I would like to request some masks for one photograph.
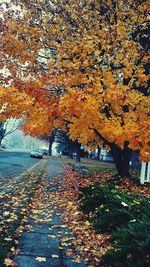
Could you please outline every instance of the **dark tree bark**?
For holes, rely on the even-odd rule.
[[[49,143],[48,153],[50,157],[52,154],[52,144],[54,143],[50,142]]]
[[[73,152],[71,148],[69,150],[68,157],[71,159],[73,159]]]
[[[102,148],[98,147],[97,160],[99,160],[101,151],[101,149]]]
[[[116,166],[118,173],[121,177],[130,177],[129,164],[130,159],[131,151],[128,147],[128,143],[126,141],[123,149],[122,149],[115,144],[112,144],[111,147],[111,151],[113,156],[114,162]]]
[[[0,148],[1,146],[1,145],[3,138],[2,139],[0,135]]]
[[[68,138],[68,150],[69,154],[68,152],[68,157],[71,159],[73,159],[74,143],[74,141],[73,141]]]
[[[122,177],[130,177],[129,165],[131,152],[131,148],[130,150],[128,146],[129,144],[129,142],[127,140],[124,144],[124,148],[122,149],[117,145],[115,143],[111,143],[104,138],[95,128],[94,130],[96,134],[104,143],[105,144],[109,146],[111,150],[114,161],[115,164],[119,175]]]
[[[76,162],[81,162],[81,143],[80,145],[77,141],[76,143]]]
[[[1,146],[2,140],[4,139],[6,131],[4,128],[4,123],[2,122],[0,122],[0,148]]]
[[[48,153],[50,157],[52,154],[52,145],[54,141],[55,137],[55,132],[56,131],[52,132],[51,136],[49,136],[48,140],[49,138],[49,144]]]

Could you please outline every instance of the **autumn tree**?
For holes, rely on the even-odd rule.
[[[51,156],[52,154],[52,146],[54,142],[56,133],[56,130],[53,130],[49,136],[45,135],[46,136],[42,136],[38,139],[46,141],[48,144],[48,155]]]
[[[13,125],[10,127],[8,127],[9,123],[9,120],[5,121],[7,122],[0,122],[0,148],[2,143],[2,142],[5,137],[15,132],[21,125],[21,123],[19,122],[15,122],[15,125]]]
[[[8,6],[2,19],[2,41],[4,45],[1,49],[2,60],[1,67],[6,68],[11,73],[7,77],[7,81],[12,79],[13,86],[18,86],[20,80],[31,81],[46,79],[47,83],[44,88],[48,90],[48,82],[55,88],[62,88],[58,98],[56,98],[60,107],[38,102],[39,95],[43,95],[43,89],[39,86],[35,97],[37,101],[36,106],[26,121],[25,129],[33,130],[34,134],[46,134],[46,125],[51,121],[51,128],[58,127],[64,129],[69,126],[69,132],[72,139],[87,145],[105,145],[111,149],[118,172],[122,176],[129,176],[129,161],[130,149],[136,149],[140,151],[140,159],[149,160],[149,122],[148,117],[149,109],[148,80],[147,67],[149,44],[147,40],[148,26],[148,18],[149,0],[143,0],[119,0],[94,1],[90,0],[81,1],[77,0],[55,0],[17,1],[13,0]],[[27,86],[18,89],[26,92]],[[13,12],[12,4],[17,7]],[[39,110],[38,122],[36,110]]]
[[[60,111],[70,123],[70,135],[73,139],[78,138],[79,141],[86,144],[103,144],[111,149],[118,172],[122,176],[129,176],[129,166],[130,150],[135,149],[140,150],[140,157],[145,160],[149,160],[149,120],[148,116],[149,112],[148,82],[148,77],[145,68],[147,60],[147,52],[149,48],[149,44],[141,43],[143,34],[146,38],[147,26],[148,28],[146,12],[148,7],[147,2],[139,1],[137,7],[137,3],[130,1],[124,6],[124,1],[105,1],[105,3],[93,3],[89,1],[90,5],[84,4],[85,18],[91,23],[87,23],[85,31],[87,35],[86,37],[80,36],[80,42],[74,42],[72,47],[65,44],[60,50],[66,53],[65,59],[60,58],[60,62],[58,64],[62,78],[65,82],[69,92],[60,100]],[[100,16],[99,23],[93,34],[92,27],[95,22],[95,18],[97,11]],[[81,11],[76,7],[74,12],[79,12],[75,19],[84,18],[78,15]],[[72,13],[70,8],[70,15]]]
[[[67,132],[62,131],[61,129],[57,129],[56,136],[56,140],[58,143],[57,149],[62,152],[65,151],[69,152],[68,153],[69,158],[73,159],[73,153],[77,154],[76,155],[76,162],[80,162],[81,160],[81,144],[76,140],[74,140],[74,141],[69,138],[69,131]]]
[[[34,105],[34,99],[24,92],[25,91],[21,92],[18,89],[13,86],[8,86],[10,87],[0,87],[0,121],[3,122],[12,117],[16,119],[19,119],[20,117],[27,116],[27,114],[32,113],[32,112]]]
[[[18,121],[18,119],[27,117],[33,111],[34,107],[35,100],[26,93],[24,92],[20,92],[19,90],[12,86],[8,87],[0,87],[0,146],[2,141],[7,135],[8,135],[12,133],[22,126],[22,121]],[[12,127],[8,128],[9,120],[9,119],[13,118],[16,119],[16,123]]]
[[[58,143],[57,148],[58,152],[62,152],[63,154],[63,152],[68,153],[69,158],[73,158],[73,141],[69,139],[69,138],[68,134],[60,129],[58,129],[56,135],[56,142]]]
[[[5,131],[4,127],[4,123],[0,122],[0,148],[1,146],[2,141],[5,136],[6,129]]]

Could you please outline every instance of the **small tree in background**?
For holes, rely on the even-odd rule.
[[[80,162],[81,160],[81,144],[78,143],[78,141],[74,141],[69,138],[69,133],[67,133],[59,129],[58,128],[56,135],[56,140],[58,143],[58,144],[57,148],[58,152],[62,152],[63,153],[68,154],[69,158],[73,158],[73,153],[77,154],[76,155],[76,162]]]
[[[6,129],[4,129],[4,123],[2,122],[0,122],[0,148],[1,146],[2,140],[4,139],[6,131]]]

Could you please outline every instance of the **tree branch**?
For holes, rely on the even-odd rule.
[[[106,144],[111,148],[112,146],[112,144],[101,135],[96,129],[92,129],[99,138]]]
[[[17,126],[17,128],[9,130],[9,131],[5,133],[4,137],[5,137],[10,134],[11,134],[17,130],[18,128]]]
[[[139,65],[141,62],[143,58],[148,51],[150,47],[150,43],[144,51],[140,58],[137,60],[136,65]]]

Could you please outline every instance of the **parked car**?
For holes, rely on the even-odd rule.
[[[1,148],[6,149],[7,148],[6,145],[2,144],[1,147]]]
[[[30,153],[30,157],[37,158],[38,158],[42,159],[44,154],[43,150],[41,149],[36,149],[38,150],[34,150]]]
[[[48,150],[46,149],[41,149],[43,150],[43,154],[46,155],[48,155]]]

